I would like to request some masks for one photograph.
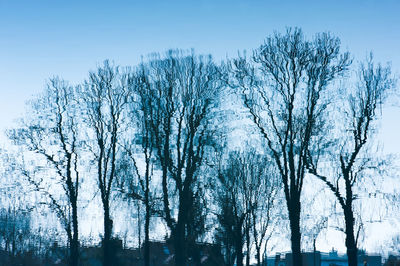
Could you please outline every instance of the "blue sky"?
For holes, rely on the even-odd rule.
[[[351,52],[358,59],[363,59],[368,52],[372,50],[376,59],[382,62],[391,61],[395,73],[400,74],[400,0],[355,0],[351,1],[339,0],[290,1],[278,0],[236,0],[224,1],[213,0],[179,1],[174,0],[112,1],[12,0],[0,0],[0,130],[10,126],[12,121],[23,113],[25,103],[34,94],[42,90],[48,78],[58,75],[74,83],[81,81],[86,77],[88,70],[93,69],[105,59],[109,59],[120,65],[136,65],[142,56],[152,52],[162,52],[170,48],[195,48],[198,53],[211,53],[218,59],[236,55],[238,50],[255,48],[261,44],[264,38],[275,30],[282,31],[288,26],[300,26],[308,36],[321,31],[329,31],[341,38],[343,47]],[[384,109],[381,138],[387,152],[400,152],[400,137],[399,108],[391,107]]]
[[[0,0],[0,129],[11,125],[11,122],[23,112],[25,102],[31,95],[40,91],[48,78],[57,75],[73,82],[78,82],[86,77],[88,70],[93,69],[105,59],[113,60],[116,64],[129,65],[137,64],[141,56],[156,51],[161,52],[171,48],[193,48],[202,53],[211,53],[218,59],[236,55],[238,50],[254,48],[261,44],[264,38],[275,30],[282,31],[288,26],[299,26],[309,35],[322,31],[330,31],[341,38],[344,48],[349,50],[358,58],[363,58],[371,49],[379,61],[391,61],[395,72],[400,73],[400,15],[400,1],[394,0],[317,1],[247,0],[209,0],[187,1],[170,0],[136,1],[72,1],[50,0]],[[383,130],[389,134],[395,130]],[[390,111],[389,116],[397,116]]]

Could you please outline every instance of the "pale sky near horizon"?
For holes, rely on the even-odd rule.
[[[323,31],[330,31],[341,39],[343,48],[349,50],[356,59],[363,59],[370,50],[374,52],[376,61],[391,62],[394,74],[400,75],[400,0],[335,0],[306,0],[302,1],[266,0],[211,0],[183,1],[172,0],[124,1],[119,0],[113,1],[6,0],[0,0],[0,131],[12,125],[12,121],[23,114],[26,101],[43,89],[47,80],[54,76],[59,76],[74,83],[80,82],[86,77],[89,70],[93,69],[105,59],[109,59],[120,65],[136,65],[142,56],[154,52],[162,52],[171,48],[194,49],[199,53],[210,53],[217,59],[223,59],[227,56],[235,56],[238,50],[250,50],[259,46],[265,38],[275,30],[283,32],[287,26],[297,26],[302,28],[307,36]],[[400,111],[398,107],[392,106],[384,109],[382,127],[380,136],[386,152],[400,152]]]

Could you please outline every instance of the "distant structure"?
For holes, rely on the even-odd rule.
[[[330,253],[314,252],[306,252],[302,254],[303,266],[348,266],[348,260],[346,254],[339,254],[333,249]],[[274,257],[267,258],[263,265],[274,266],[294,266],[297,264],[293,262],[293,257],[291,253],[286,253],[283,258],[279,253]],[[358,266],[382,266],[382,257],[379,255],[369,255],[365,253],[361,252],[358,256]],[[387,265],[397,265],[397,264],[384,264]]]
[[[197,258],[189,257],[187,264],[189,266],[194,266],[199,264],[209,266],[223,265],[224,261],[219,247],[220,246],[206,243],[196,243],[196,249],[198,256]],[[169,242],[150,241],[150,266],[171,266],[175,265],[175,254],[173,246]],[[116,251],[116,265],[121,266],[128,266],[133,265],[140,266],[144,266],[143,250],[139,249],[126,249],[122,248],[122,241]],[[101,249],[97,247],[90,247],[88,248],[83,248],[81,252],[81,266],[96,266],[101,265]]]
[[[400,256],[391,255],[390,254],[388,258],[384,264],[384,266],[400,266]]]
[[[0,250],[0,266],[17,265],[42,266],[42,265],[55,266],[68,266],[68,248],[55,243],[42,254],[36,254],[32,251],[28,251],[14,255],[4,250]],[[219,245],[206,243],[198,243],[194,246],[195,251],[192,256],[188,258],[187,266],[220,266],[225,265],[223,256]],[[333,250],[328,253],[318,252],[302,252],[303,266],[348,266],[347,254],[339,254],[337,251]],[[114,266],[144,266],[144,262],[143,249],[134,248],[136,249],[124,248],[121,239],[113,239],[112,243],[115,254]],[[157,241],[150,241],[150,266],[175,266],[175,254],[173,245],[169,242]],[[400,256],[391,255],[386,259],[383,265],[381,255],[373,255],[360,251],[358,255],[358,266],[400,266]],[[80,249],[80,266],[102,266],[102,246],[94,246],[86,247],[82,246]],[[281,254],[277,253],[274,257],[268,257],[262,262],[261,266],[296,266],[291,253]]]
[[[54,245],[44,254],[37,254],[28,251],[14,256],[8,252],[0,250],[0,266],[22,265],[31,266],[40,266],[44,265],[51,266],[68,266],[68,248],[64,246]],[[220,246],[206,243],[196,243],[195,248],[194,255],[188,258],[187,266],[195,266],[199,265],[210,266],[215,266],[224,265],[224,259],[221,253]],[[143,249],[134,249],[124,248],[121,239],[113,239],[111,243],[115,257],[113,262],[115,266],[144,266],[144,254]],[[172,244],[167,242],[150,241],[150,266],[175,266],[175,252]],[[94,246],[86,247],[82,246],[80,249],[80,266],[102,266],[102,257],[103,255],[101,246]]]

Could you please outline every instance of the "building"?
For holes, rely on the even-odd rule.
[[[224,261],[220,249],[218,245],[203,243],[196,243],[196,252],[197,258],[189,257],[187,266],[191,266],[198,265],[200,261],[200,264],[206,266],[224,265]],[[150,266],[171,266],[175,265],[174,259],[175,255],[174,249],[172,244],[167,242],[151,241],[150,244]],[[116,249],[115,265],[122,266],[134,265],[139,266],[144,266],[144,254],[143,247],[140,249],[134,249],[122,248],[122,242],[120,248]],[[102,251],[101,247],[89,247],[81,249],[81,266],[101,266]]]
[[[314,252],[306,252],[302,254],[303,266],[348,266],[347,254],[338,254],[338,252],[333,249],[330,253]],[[294,266],[297,264],[293,260],[292,253],[286,253],[284,257],[279,254],[274,257],[267,258],[266,265],[271,266]],[[358,258],[358,266],[382,266],[382,257],[379,255],[369,255],[360,251]]]

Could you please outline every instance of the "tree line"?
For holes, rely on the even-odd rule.
[[[143,244],[145,266],[150,264],[150,235],[152,219],[166,224],[165,238],[174,245],[176,265],[187,265],[189,257],[200,266],[201,257],[195,243],[207,241],[219,244],[227,265],[249,265],[252,258],[260,265],[268,252],[268,244],[273,237],[283,237],[284,221],[288,220],[292,254],[296,265],[302,266],[302,208],[304,179],[320,181],[340,206],[349,265],[357,265],[359,227],[353,203],[359,200],[360,186],[372,190],[365,180],[382,174],[386,161],[378,159],[371,151],[376,143],[376,134],[382,107],[396,86],[390,67],[375,63],[372,55],[357,66],[349,53],[341,50],[339,39],[329,33],[320,33],[308,39],[299,28],[289,28],[285,33],[274,33],[248,55],[242,54],[218,64],[210,55],[197,55],[192,51],[170,50],[165,55],[153,54],[135,66],[120,67],[106,61],[80,84],[72,85],[60,78],[51,78],[43,93],[29,103],[30,109],[17,126],[6,133],[19,150],[19,154],[11,161],[14,177],[22,180],[56,216],[67,238],[70,265],[79,265],[80,245],[79,224],[86,221],[79,212],[82,195],[98,192],[103,213],[102,245],[104,265],[113,265],[116,256],[113,250],[113,209],[121,199],[131,202],[129,212],[139,211],[144,218],[144,241],[139,228],[139,244]],[[241,143],[232,144],[228,125],[236,119],[223,109],[236,96],[241,103],[230,112],[243,115],[238,122],[250,121],[251,127],[243,127],[246,133],[240,137]],[[12,244],[0,235],[0,243],[7,251]],[[260,145],[252,145],[256,139]]]

